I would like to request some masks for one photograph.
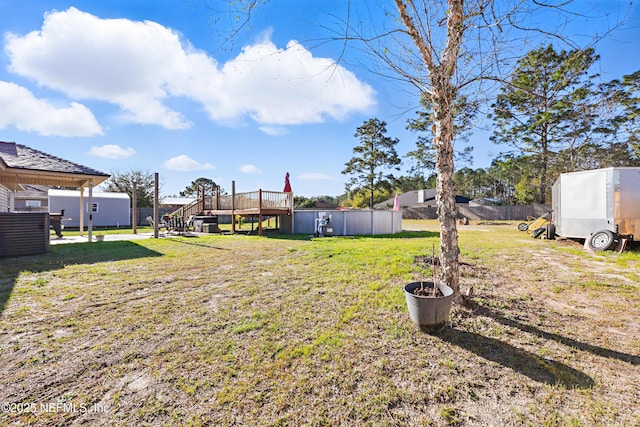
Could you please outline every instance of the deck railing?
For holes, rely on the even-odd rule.
[[[179,208],[170,214],[170,216],[175,217],[181,217],[187,220],[190,216],[199,214],[200,208],[200,204],[198,199],[192,202]]]
[[[270,191],[261,191],[262,195],[262,209],[291,209],[293,205],[293,194],[291,193]]]
[[[203,199],[199,199],[174,211],[171,216],[180,216],[186,219],[192,215],[197,215],[204,211],[222,211],[258,209],[278,209],[285,210],[293,208],[293,193],[257,190],[259,191],[240,193],[235,194],[235,200],[233,204],[232,195],[223,195],[214,193],[213,195],[205,195]]]

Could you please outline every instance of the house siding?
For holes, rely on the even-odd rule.
[[[0,185],[0,212],[14,212],[15,208],[14,192],[4,186]]]
[[[48,200],[46,199],[43,200],[34,198],[30,199],[20,199],[18,197],[15,201],[15,211],[39,211],[48,212]],[[35,207],[27,206],[27,201],[33,201],[40,201],[40,207]]]

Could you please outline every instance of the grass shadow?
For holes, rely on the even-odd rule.
[[[636,366],[640,365],[640,356],[633,355],[609,349],[578,341],[574,339],[557,334],[544,331],[531,325],[520,322],[514,319],[508,318],[501,314],[485,306],[478,308],[477,314],[492,318],[506,326],[519,329],[523,331],[547,340],[552,340],[564,345],[594,354],[595,355],[612,359],[616,359]]]
[[[439,232],[427,231],[402,231],[404,232],[393,234],[367,235],[346,236],[324,237],[323,238],[317,237],[321,239],[344,238],[349,239],[402,239],[425,238],[439,238],[440,234]],[[293,235],[287,234],[281,234],[277,232],[271,233],[264,233],[263,237],[286,240],[298,240],[302,241],[315,239],[314,235],[300,234]]]
[[[200,236],[188,235],[172,238],[171,242],[187,245],[195,246],[209,249],[224,250],[228,250],[228,249],[212,245],[210,245],[193,241],[190,239],[198,239]]]
[[[471,332],[450,328],[446,328],[437,336],[444,341],[469,351],[483,358],[524,375],[537,382],[550,385],[561,385],[568,388],[577,389],[588,389],[593,387],[595,383],[593,379],[582,372],[560,362],[544,358],[499,340]]]
[[[0,265],[0,316],[2,313],[16,284],[16,280],[22,271],[41,272],[61,269],[68,265],[90,264],[94,263],[163,256],[161,253],[151,250],[132,241],[112,241],[114,242],[88,243],[80,243],[51,246],[50,252],[43,254],[18,257],[2,258]]]
[[[393,234],[367,235],[352,236],[355,238],[360,239],[368,238],[379,239],[402,239],[425,238],[440,238],[440,232],[428,231],[402,231],[404,232]]]

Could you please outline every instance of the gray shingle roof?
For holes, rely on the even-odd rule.
[[[23,191],[17,191],[15,194],[16,199],[25,199],[29,198],[31,199],[42,198],[46,199],[48,196],[48,189],[51,187],[40,185],[35,185],[25,184],[22,185]]]
[[[0,141],[0,158],[8,167],[16,169],[37,170],[75,174],[104,176],[109,176],[109,174],[69,161],[60,158],[14,142],[4,142]]]

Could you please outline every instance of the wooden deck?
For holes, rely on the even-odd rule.
[[[287,192],[266,191],[261,189],[257,191],[242,193],[235,193],[233,190],[231,195],[221,194],[219,190],[213,191],[211,195],[199,194],[197,200],[192,203],[181,208],[171,214],[173,216],[182,216],[186,221],[190,216],[213,215],[230,215],[232,218],[232,229],[235,233],[235,216],[252,216],[261,218],[265,216],[282,215],[291,215],[293,211],[293,193]],[[258,221],[258,228],[259,234],[262,235],[262,222]]]

